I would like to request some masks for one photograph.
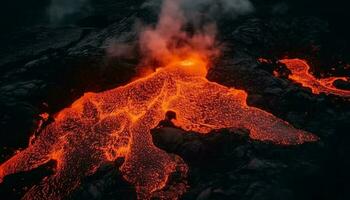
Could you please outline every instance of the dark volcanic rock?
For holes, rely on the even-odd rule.
[[[204,135],[193,133],[185,133],[181,130],[173,128],[166,128],[153,129],[153,135],[155,144],[169,152],[177,154],[184,158],[189,165],[190,172],[189,177],[189,181],[191,188],[188,193],[184,196],[184,199],[231,199],[235,198],[242,199],[291,199],[298,198],[299,193],[298,188],[292,185],[297,183],[301,184],[304,179],[297,180],[300,173],[305,175],[314,174],[318,169],[312,160],[320,158],[314,154],[304,155],[303,152],[311,152],[315,151],[322,152],[323,148],[317,144],[307,144],[297,147],[292,147],[278,146],[249,139],[245,130],[234,129],[217,131]],[[198,145],[202,147],[195,150],[194,152],[193,148]],[[168,140],[170,134],[172,138],[178,138],[176,139]],[[314,185],[319,183],[310,180]],[[304,169],[302,173],[298,171]]]
[[[0,52],[1,57],[0,62],[0,66],[17,61],[33,57],[37,57],[46,52],[52,50],[66,47],[76,42],[81,38],[84,29],[73,27],[52,28],[48,27],[36,27],[34,28],[30,28],[24,29],[19,31],[15,34],[2,35],[1,40],[5,42],[5,44]],[[3,70],[4,66],[0,68]]]
[[[122,163],[122,159],[115,162],[117,163],[107,163],[99,168],[96,173],[86,178],[82,181],[80,189],[79,189],[72,194],[69,199],[90,199],[92,200],[97,199],[114,199],[116,198],[125,200],[136,199],[135,188],[127,183],[122,177],[118,169]]]
[[[311,63],[312,71],[316,76],[326,75],[349,76],[350,57],[348,32],[345,22],[348,18],[340,4],[315,1],[282,1],[274,0],[266,2],[253,0],[256,10],[255,14],[233,20],[223,19],[218,22],[218,38],[222,43],[221,57],[215,61],[208,75],[208,79],[232,87],[245,90],[248,94],[248,104],[266,110],[298,127],[320,136],[320,142],[298,146],[279,146],[249,139],[247,130],[234,129],[228,130],[220,130],[204,135],[184,131],[172,126],[168,123],[153,130],[154,143],[160,148],[183,158],[189,166],[188,183],[183,178],[180,173],[174,174],[168,187],[157,193],[158,197],[164,195],[169,195],[173,189],[189,187],[183,199],[211,200],[238,199],[246,200],[265,199],[350,199],[349,186],[350,170],[349,148],[350,134],[350,105],[347,99],[329,95],[314,95],[309,90],[286,79],[286,74],[279,77],[273,76],[272,71],[282,67],[275,61],[283,57],[297,57],[306,59]],[[9,158],[15,151],[28,145],[28,139],[37,127],[40,113],[45,112],[53,114],[66,107],[87,91],[97,92],[116,87],[129,81],[135,74],[138,59],[137,55],[125,58],[118,58],[109,51],[112,45],[127,42],[137,45],[137,33],[133,26],[136,20],[153,23],[157,16],[141,5],[143,1],[89,0],[90,9],[80,10],[55,22],[45,19],[48,3],[38,0],[36,9],[29,9],[35,5],[27,2],[16,6],[17,1],[3,7],[7,13],[17,8],[29,10],[24,12],[14,12],[21,21],[12,20],[4,26],[4,33],[0,34],[1,47],[0,56],[0,163]],[[72,194],[71,199],[135,199],[134,188],[123,180],[117,168],[121,165],[122,160],[115,163],[108,163],[83,181],[80,188]],[[30,186],[39,182],[41,178],[51,173],[51,162],[33,171],[9,176],[0,187],[0,199],[19,199]],[[349,89],[349,83],[336,80],[335,85],[340,88]],[[263,64],[256,61],[261,57],[272,60],[270,64]],[[337,6],[333,10],[327,6]]]

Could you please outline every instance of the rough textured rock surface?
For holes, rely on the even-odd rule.
[[[350,149],[350,104],[348,100],[334,96],[314,95],[308,90],[285,79],[273,77],[273,70],[281,66],[274,62],[268,64],[258,62],[257,58],[264,57],[274,61],[283,57],[296,57],[308,59],[316,76],[337,75],[350,76],[350,45],[349,31],[342,29],[348,16],[325,11],[323,2],[310,1],[313,9],[306,9],[302,1],[281,1],[274,0],[267,3],[255,0],[256,11],[253,15],[231,20],[224,19],[218,23],[219,39],[222,43],[222,56],[215,63],[208,76],[210,80],[226,85],[246,90],[249,94],[248,104],[264,109],[289,122],[298,127],[316,134],[321,138],[320,142],[298,146],[280,146],[254,141],[248,138],[246,130],[233,129],[229,130],[218,130],[219,134],[200,135],[196,133],[187,133],[170,125],[153,130],[154,141],[156,145],[170,153],[181,156],[188,164],[190,168],[188,181],[189,189],[182,199],[240,199],[245,200],[270,199],[350,199],[349,187]],[[17,22],[5,25],[8,30],[0,35],[2,43],[0,53],[0,163],[9,158],[16,150],[26,147],[29,139],[41,118],[39,114],[45,112],[53,114],[71,103],[86,91],[102,91],[127,83],[136,73],[137,58],[117,58],[107,52],[110,42],[136,41],[136,33],[133,26],[136,19],[152,23],[157,18],[141,5],[142,1],[132,1],[90,0],[91,8],[72,17],[67,16],[61,21],[50,22],[41,19],[39,15],[46,15],[41,9],[37,18],[14,27]],[[77,191],[72,195],[71,199],[135,199],[134,188],[122,180],[120,173],[116,170],[122,161],[118,160],[103,167],[95,174],[85,180]],[[55,163],[50,163],[33,171],[10,176],[0,187],[0,199],[19,199],[27,189],[46,175],[51,173],[48,166]],[[336,83],[343,88],[349,88],[349,83]],[[25,18],[26,13],[21,13],[20,17]],[[342,13],[340,6],[336,13]]]

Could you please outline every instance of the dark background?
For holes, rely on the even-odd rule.
[[[283,57],[297,57],[305,59],[311,64],[312,72],[317,76],[350,76],[350,7],[345,0],[322,1],[312,0],[252,0],[256,9],[254,13],[234,19],[222,18],[218,21],[219,39],[226,47],[210,73],[208,79],[230,86],[245,90],[249,93],[248,104],[264,109],[300,128],[310,131],[321,138],[320,142],[293,147],[282,147],[252,140],[222,131],[217,134],[206,136],[193,135],[182,138],[182,143],[176,148],[171,148],[172,144],[158,144],[167,151],[181,155],[190,166],[189,180],[190,188],[184,199],[315,199],[343,200],[350,199],[350,163],[349,159],[350,137],[350,107],[349,100],[331,95],[313,95],[310,91],[291,82],[273,77],[272,72],[279,64],[262,64],[255,61],[260,57],[277,60]],[[136,18],[153,24],[158,17],[141,7],[143,0],[91,0],[84,4],[66,0],[61,13],[50,13],[53,3],[47,0],[3,0],[0,4],[0,139],[0,163],[6,160],[17,150],[26,147],[30,136],[36,128],[42,112],[53,114],[70,104],[87,91],[102,91],[127,83],[136,73],[135,67],[139,61],[139,57],[117,58],[107,54],[105,49],[106,41],[123,35],[123,41],[136,41],[136,34],[132,28]],[[133,188],[123,181],[113,166],[121,163],[113,163],[102,169],[97,175],[87,178],[70,199],[134,199]],[[51,173],[49,164],[31,172],[10,176],[0,186],[0,199],[19,199],[31,185],[38,183],[42,177]],[[100,192],[97,197],[89,191],[89,186],[96,186]],[[339,87],[350,88],[349,83],[340,83]],[[65,15],[59,15],[72,8],[77,8]]]

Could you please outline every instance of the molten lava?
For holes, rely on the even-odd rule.
[[[310,67],[307,63],[306,61],[299,59],[284,59],[279,61],[284,64],[285,64],[287,68],[291,71],[291,74],[287,77],[290,79],[296,82],[301,84],[303,86],[311,89],[313,94],[318,94],[323,93],[328,94],[332,94],[345,97],[350,97],[350,91],[348,90],[344,90],[336,88],[333,84],[335,80],[341,80],[346,81],[350,80],[350,78],[348,77],[333,77],[318,79],[311,74],[310,71]]]
[[[168,177],[174,171],[179,161],[175,162],[174,158],[153,144],[150,132],[164,117],[167,111],[172,111],[176,113],[174,124],[188,131],[194,131],[205,134],[215,129],[234,127],[244,127],[250,130],[250,138],[265,141],[271,141],[278,144],[298,144],[317,140],[316,136],[301,130],[296,129],[291,125],[269,113],[246,104],[247,93],[241,90],[226,87],[206,80],[207,66],[207,60],[196,54],[191,54],[185,59],[174,58],[168,65],[158,69],[153,73],[130,83],[124,86],[100,93],[87,93],[68,108],[64,109],[57,114],[53,123],[49,124],[29,146],[15,155],[0,166],[0,181],[7,175],[33,169],[51,160],[58,161],[53,175],[45,178],[26,193],[23,199],[63,199],[79,186],[82,178],[95,172],[104,162],[116,160],[117,158],[124,157],[125,161],[120,169],[125,179],[135,185],[137,194],[139,199],[149,199],[154,191],[161,189],[166,185]],[[181,194],[185,191],[178,191],[177,196]]]

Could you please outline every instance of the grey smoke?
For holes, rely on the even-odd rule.
[[[221,17],[228,17],[235,18],[239,16],[248,14],[253,12],[255,9],[251,1],[249,0],[173,0],[179,2],[187,19],[190,21],[196,21],[200,18],[204,17],[207,19],[216,20]],[[147,0],[143,5],[144,8],[149,8],[155,12],[159,12],[161,5],[164,0]]]
[[[47,10],[50,20],[50,22],[55,23],[59,23],[66,19],[66,18],[70,17],[75,14],[81,13],[84,10],[88,9],[89,5],[89,0],[51,0],[51,2]]]
[[[190,47],[205,53],[209,57],[215,57],[219,54],[217,51],[218,47],[215,40],[216,34],[216,23],[222,17],[233,19],[242,15],[248,14],[254,11],[254,7],[250,0],[147,0],[141,7],[158,15],[158,20],[157,24],[146,25],[140,24],[136,25],[139,38],[139,44],[140,54],[152,59],[163,58],[165,61],[167,56],[173,54],[171,46],[176,46],[176,42],[180,41],[187,43]],[[133,51],[137,45],[124,40],[123,37],[118,37],[110,41],[107,50],[108,55],[115,57],[128,57]],[[193,25],[193,35],[189,35],[184,29],[188,25]]]
[[[248,0],[181,0],[183,5],[186,10],[191,11],[197,10],[200,9],[206,9],[206,13],[211,15],[213,16],[217,16],[221,14],[226,14],[235,17],[242,15],[244,15],[250,13],[254,11],[254,7],[252,3]]]

